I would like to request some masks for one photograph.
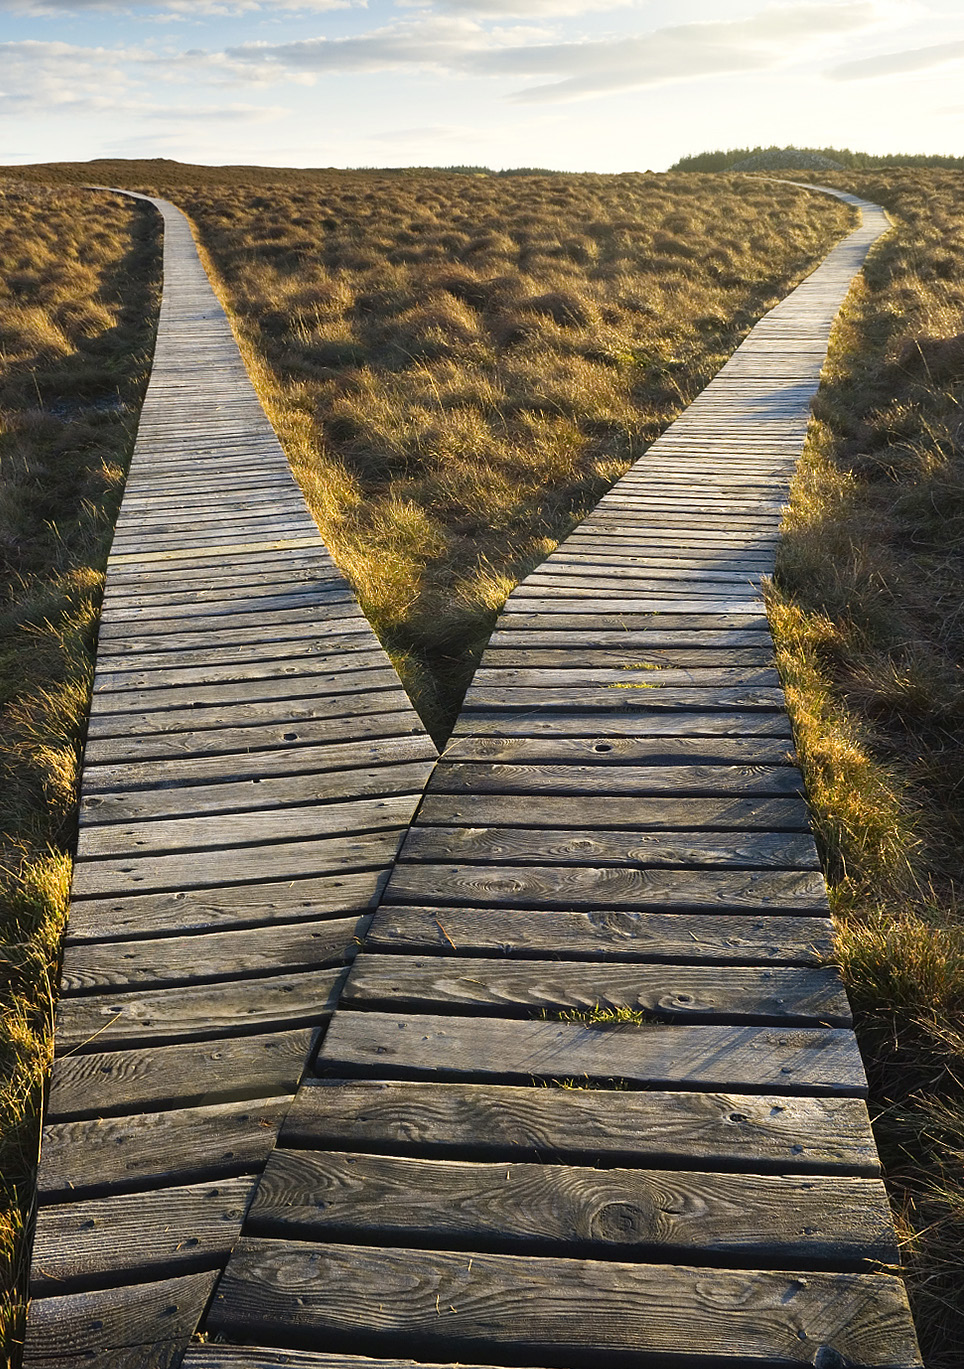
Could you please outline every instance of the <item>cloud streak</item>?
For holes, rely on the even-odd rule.
[[[829,71],[828,76],[832,79],[842,81],[891,76],[926,70],[964,59],[964,39],[915,49],[883,54],[842,64]]]
[[[852,0],[848,3],[802,3],[769,8],[745,19],[677,25],[642,34],[571,42],[515,41],[512,28],[493,33],[468,15],[425,15],[348,38],[314,38],[279,44],[247,44],[228,48],[225,55],[239,77],[280,79],[290,71],[309,76],[430,68],[454,76],[501,77],[539,82],[516,92],[513,98],[527,102],[571,99],[651,85],[778,69],[804,50],[814,52],[827,42],[873,26],[879,14],[871,0]]]

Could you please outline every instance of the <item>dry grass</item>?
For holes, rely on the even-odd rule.
[[[0,1345],[13,1356],[20,1332],[24,1286],[24,1233],[38,1145],[38,1108],[50,1058],[50,1028],[75,829],[79,759],[89,699],[93,638],[107,551],[147,372],[157,257],[154,227],[144,212],[123,201],[8,182],[0,184],[0,251],[8,268],[0,285],[0,452],[3,476],[0,498],[0,710],[0,963],[2,967],[0,1134]]]
[[[771,608],[779,656],[829,878],[839,933],[837,952],[847,980],[870,1081],[877,1137],[898,1216],[919,1330],[930,1369],[956,1367],[964,1334],[964,1180],[964,918],[959,907],[964,841],[964,409],[964,177],[959,171],[903,171],[821,174],[821,179],[886,205],[899,229],[879,246],[835,331],[828,373],[790,509]]]
[[[438,174],[386,175],[343,173],[293,187],[174,187],[171,194],[193,218],[256,368],[258,384],[332,552],[351,577],[430,729],[444,739],[497,611],[513,584],[544,556],[703,385],[756,317],[810,267],[847,225],[840,207],[736,179],[637,176],[485,178]]]
[[[835,202],[729,176],[467,178],[450,174],[290,173],[145,165],[100,169],[97,178],[161,190],[190,213],[237,325],[259,387],[327,539],[354,582],[436,734],[443,737],[497,608],[520,575],[537,562],[699,388],[760,313],[788,289],[847,225]],[[964,833],[961,660],[962,632],[964,233],[960,172],[912,171],[822,176],[892,208],[900,230],[877,251],[836,332],[830,371],[797,486],[771,610],[840,930],[839,953],[858,1017],[881,1148],[905,1246],[919,1327],[931,1369],[957,1365],[964,1322],[959,1279],[964,1236],[964,933],[956,899]],[[13,542],[37,550],[22,586],[35,701],[17,721],[18,804],[32,813],[10,972],[24,1008],[5,1041],[26,1059],[3,1119],[19,1166],[29,1160],[34,1124],[18,1122],[44,1065],[48,973],[66,886],[64,855],[44,855],[67,835],[99,560],[89,549],[105,529],[118,479],[101,475],[94,439],[55,535],[35,508]],[[69,395],[83,352],[70,313],[30,297],[16,316],[17,338],[29,339],[42,398],[30,397],[28,367],[16,372],[25,431],[37,423],[44,464],[52,394]],[[127,423],[97,418],[102,440],[127,441]],[[111,311],[104,270],[86,294]],[[63,233],[80,233],[81,200],[74,200]],[[15,1215],[1,1238],[13,1248]],[[64,381],[43,378],[62,364]]]
[[[833,202],[738,177],[530,175],[506,178],[439,173],[274,172],[248,168],[203,169],[150,162],[44,169],[44,175],[85,176],[162,192],[188,212],[237,326],[251,371],[330,548],[350,577],[428,725],[439,740],[446,736],[496,613],[513,584],[542,558],[706,382],[754,321],[818,260],[847,226],[850,212]]]

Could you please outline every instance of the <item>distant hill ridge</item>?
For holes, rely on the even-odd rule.
[[[964,157],[934,154],[893,154],[879,155],[834,148],[802,148],[791,145],[782,148],[775,146],[736,148],[707,152],[681,158],[671,167],[670,171],[776,170],[791,169],[823,170],[868,169],[889,166],[906,166],[964,168]]]

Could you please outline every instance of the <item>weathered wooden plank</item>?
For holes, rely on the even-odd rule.
[[[492,667],[484,660],[473,677],[472,688],[529,688],[542,687],[553,690],[561,686],[588,686],[639,689],[668,688],[682,686],[702,687],[733,686],[772,688],[779,686],[779,676],[773,667],[751,668],[730,667],[723,665],[713,668],[634,670],[632,660],[614,668],[581,668],[574,662],[566,668],[508,668]]]
[[[554,556],[538,570],[530,574],[518,589],[519,594],[528,594],[545,589],[577,589],[582,592],[593,589],[603,592],[619,590],[635,594],[663,592],[682,595],[699,593],[718,598],[722,587],[752,596],[757,596],[765,571],[761,568],[730,571],[716,568],[686,569],[672,565],[640,564],[641,557],[630,563],[608,563],[595,556],[585,556],[576,561],[564,562]]]
[[[349,728],[355,738],[341,742],[325,736],[301,746],[280,734],[268,734],[258,748],[205,756],[187,756],[171,760],[162,758],[85,765],[83,776],[83,818],[89,805],[92,819],[101,806],[110,814],[114,802],[121,806],[128,797],[132,805],[131,816],[138,816],[137,803],[150,801],[150,794],[170,793],[174,804],[180,786],[201,788],[208,781],[217,789],[237,781],[270,785],[294,776],[316,777],[316,782],[323,786],[338,780],[319,778],[327,772],[339,772],[346,777],[364,766],[378,767],[417,761],[428,771],[436,753],[427,735],[408,728],[405,721],[415,715],[405,712],[400,715],[377,715],[368,729]]]
[[[624,647],[595,647],[578,644],[563,646],[558,639],[553,646],[529,645],[528,634],[518,634],[512,648],[486,647],[486,662],[495,667],[582,669],[595,667],[629,670],[689,671],[693,668],[712,669],[722,665],[765,666],[772,664],[774,658],[772,648],[753,648],[731,649],[724,652],[718,649],[658,649],[630,650]]]
[[[369,871],[337,873],[308,878],[241,885],[226,883],[218,887],[179,889],[170,892],[72,901],[68,933],[72,943],[167,935],[293,921],[369,910],[374,907],[387,876],[387,868],[375,868]]]
[[[203,1106],[222,1101],[268,1098],[293,1093],[317,1035],[313,1027],[296,1030],[202,1042],[62,1056],[53,1065],[47,1115],[51,1121],[81,1120],[187,1106]]]
[[[592,1015],[627,1010],[655,1020],[778,1022],[848,1026],[852,1019],[838,969],[828,966],[803,969],[780,966],[638,964],[520,959],[466,959],[456,954],[422,957],[399,954],[388,957],[363,953],[355,962],[342,991],[342,1006],[390,1011],[413,1010],[469,1011],[509,1017],[572,1012]]]
[[[81,812],[81,828],[105,824],[136,823],[159,819],[254,810],[265,812],[303,805],[420,792],[431,769],[430,759],[399,764],[379,764],[351,769],[338,769],[323,747],[305,760],[318,766],[310,773],[283,773],[296,765],[289,752],[261,754],[259,767],[252,764],[252,755],[240,758],[251,771],[251,779],[232,779],[233,764],[222,761],[220,770],[229,772],[221,784],[193,784],[189,767],[177,777],[183,781],[180,785],[159,783],[156,788],[135,788],[85,794]],[[358,760],[365,760],[372,748],[362,743],[342,751],[358,750]],[[143,780],[147,777],[126,766],[126,777]],[[396,747],[396,752],[427,750],[423,739],[420,747]]]
[[[431,1077],[514,1082],[536,1079],[602,1081],[626,1081],[636,1086],[865,1096],[866,1081],[853,1032],[844,1028],[764,1027],[741,1025],[615,1024],[341,1011],[332,1020],[316,1060],[316,1073],[362,1073],[379,1077]]]
[[[171,561],[146,563],[143,567],[122,562],[110,564],[105,588],[121,591],[128,586],[143,584],[209,585],[232,581],[241,576],[260,576],[263,580],[340,573],[320,540],[309,546],[280,545],[276,550],[264,550],[254,558],[247,552],[225,555],[223,551],[211,556],[200,550],[196,556],[181,556]],[[124,499],[136,498],[129,481]],[[176,503],[179,496],[175,489],[171,497]]]
[[[600,739],[623,736],[645,738],[677,736],[692,737],[726,736],[735,737],[776,737],[791,738],[789,719],[784,711],[761,712],[756,715],[736,710],[705,711],[698,708],[648,712],[592,712],[576,707],[556,712],[480,709],[461,714],[455,726],[455,737],[493,735],[501,737],[579,736]]]
[[[82,862],[133,855],[190,851],[215,850],[232,846],[261,846],[269,842],[294,841],[300,838],[322,837],[400,827],[408,822],[418,801],[417,790],[406,794],[389,794],[339,802],[306,804],[259,810],[169,818],[154,818],[134,823],[86,824],[81,830],[78,845],[78,872]],[[83,893],[85,876],[77,884],[78,893]],[[271,863],[270,851],[263,853],[264,861]]]
[[[276,1135],[292,1101],[291,1095],[248,1102],[237,1102],[82,1121],[50,1123],[44,1127],[37,1186],[42,1201],[82,1197],[231,1175],[258,1172],[275,1144]]]
[[[328,635],[332,624],[340,623],[355,631],[366,624],[356,604],[346,598],[339,602],[288,608],[284,611],[247,613],[238,612],[219,615],[209,623],[200,623],[187,613],[181,618],[167,618],[153,624],[147,621],[137,624],[137,635],[132,634],[129,624],[110,625],[109,620],[101,623],[100,632],[109,654],[132,654],[141,651],[176,650],[201,646],[206,649],[246,641],[271,641],[279,631],[287,634],[293,626],[313,625],[317,633]]]
[[[155,748],[167,734],[193,735],[207,731],[230,731],[239,727],[258,728],[349,717],[357,713],[397,712],[399,705],[398,690],[389,686],[373,690],[359,689],[354,692],[317,696],[307,680],[302,695],[272,699],[222,703],[218,705],[155,710],[147,713],[129,714],[92,710],[87,733],[94,742],[122,736],[130,745],[137,738],[149,739]]]
[[[108,988],[148,987],[157,988],[233,975],[238,978],[287,970],[321,968],[351,960],[368,925],[369,915],[344,919],[319,920],[189,936],[171,936],[132,941],[66,942],[61,983],[62,997]]]
[[[418,830],[438,825],[490,826],[515,822],[528,828],[565,828],[591,832],[597,828],[625,829],[634,832],[688,830],[779,833],[808,831],[808,810],[800,798],[739,797],[675,798],[671,791],[657,797],[595,793],[590,798],[576,794],[527,792],[524,806],[511,804],[504,793],[470,792],[444,793],[444,778],[439,781],[440,792],[426,794],[418,814]]]
[[[362,1356],[313,1351],[296,1351],[285,1349],[211,1343],[190,1346],[182,1362],[183,1369],[425,1369],[424,1363],[406,1359]],[[433,1364],[432,1369],[494,1369],[490,1366],[447,1364]]]
[[[571,828],[491,826],[418,826],[408,832],[399,859],[409,861],[521,864],[624,865],[684,868],[706,866],[740,868],[821,869],[813,838],[808,834],[749,831],[630,831],[600,827],[590,832],[575,824]]]
[[[708,617],[724,618],[745,617],[748,627],[756,615],[754,611],[758,604],[762,607],[762,599],[730,598],[722,595],[717,598],[667,598],[656,595],[632,596],[615,589],[609,595],[585,593],[575,590],[571,593],[550,593],[511,597],[501,610],[506,617],[517,613],[557,613],[605,615],[617,612],[624,616],[638,615],[647,617],[691,615],[702,620]]]
[[[184,1342],[181,1338],[174,1341],[165,1341],[136,1346],[113,1347],[97,1350],[88,1350],[77,1356],[70,1356],[57,1352],[51,1357],[43,1356],[38,1358],[32,1357],[23,1361],[30,1364],[30,1369],[180,1369],[183,1362]]]
[[[547,632],[559,643],[564,640],[558,634],[566,634],[566,642],[621,646],[634,650],[650,646],[708,648],[712,646],[773,646],[766,620],[754,615],[745,620],[745,615],[718,615],[700,619],[690,619],[691,626],[687,626],[685,617],[675,617],[667,627],[663,619],[668,616],[651,613],[631,615],[610,611],[599,615],[588,613],[519,613],[506,623],[499,619],[490,638],[493,646],[512,646],[524,641],[536,642],[534,637],[518,638],[518,632]],[[543,645],[553,645],[547,636]]]
[[[166,524],[158,523],[135,533],[122,533],[111,546],[115,556],[157,547],[165,549],[212,547],[252,541],[260,537],[309,537],[318,530],[307,514],[289,514],[284,517],[260,516],[249,514],[226,525],[200,525],[195,528],[180,528],[175,520]]]
[[[290,880],[310,876],[388,868],[404,833],[401,827],[352,835],[248,847],[226,847],[221,850],[185,851],[169,855],[145,854],[141,860],[134,856],[78,862],[73,869],[74,898],[99,898],[153,892],[198,890],[232,882]]]
[[[877,1175],[880,1169],[865,1103],[858,1098],[781,1096],[707,1092],[609,1091],[596,1089],[361,1079],[306,1078],[286,1116],[281,1139],[288,1146],[454,1157],[577,1160],[635,1165],[658,1164],[674,1169],[712,1165],[715,1169]]]
[[[129,624],[132,631],[162,632],[167,623],[193,622],[194,630],[202,631],[206,623],[217,629],[220,619],[253,614],[267,614],[318,608],[323,613],[332,608],[337,610],[356,601],[344,583],[333,581],[289,586],[283,583],[232,592],[221,586],[213,586],[202,592],[191,595],[150,596],[148,602],[139,604],[127,598],[112,600],[107,618],[115,635],[119,624]],[[160,602],[162,598],[171,599],[169,603]]]
[[[340,968],[267,976],[256,979],[238,978],[169,988],[62,997],[57,1009],[55,1046],[59,1054],[75,1054],[92,1046],[102,1053],[107,1048],[123,1049],[149,1042],[163,1044],[178,1040],[205,1040],[251,1031],[282,1030],[306,1023],[317,1024],[331,1016],[346,972]]]
[[[829,919],[789,917],[777,914],[731,916],[652,912],[619,912],[603,908],[584,911],[457,907],[409,907],[390,905],[378,910],[365,937],[366,950],[478,954],[541,955],[555,959],[591,958],[645,961],[817,964],[831,954],[834,929]]]
[[[795,764],[795,752],[785,739],[751,736],[744,737],[727,736],[654,738],[638,737],[521,737],[467,736],[455,738],[447,744],[442,759],[444,768],[452,761],[512,764],[580,763],[591,762],[595,765],[644,765],[656,767],[687,766],[775,766]]]
[[[85,750],[85,761],[98,765],[199,756],[229,755],[238,752],[311,744],[336,743],[382,736],[409,736],[422,731],[417,716],[411,708],[399,707],[398,695],[386,690],[382,695],[355,696],[343,706],[318,710],[314,717],[310,708],[296,710],[305,716],[293,717],[291,707],[280,704],[253,711],[249,708],[240,725],[211,725],[199,730],[192,729],[131,736],[120,732],[115,736],[89,737]],[[353,703],[358,712],[349,711]]]
[[[761,686],[713,687],[662,686],[655,680],[631,681],[600,687],[559,684],[530,687],[496,687],[472,683],[465,697],[462,712],[469,717],[475,710],[552,708],[614,711],[619,710],[693,710],[784,710],[785,702],[782,688]]]
[[[24,1363],[33,1366],[45,1363],[70,1365],[73,1357],[84,1358],[114,1350],[143,1347],[156,1356],[156,1360],[142,1361],[144,1369],[150,1364],[163,1365],[167,1346],[183,1346],[190,1339],[209,1300],[217,1276],[214,1270],[105,1290],[32,1299],[28,1311]]]
[[[677,1354],[711,1358],[735,1365],[810,1365],[819,1351],[834,1350],[852,1367],[907,1369],[920,1364],[901,1281],[878,1274],[778,1273],[482,1254],[448,1253],[357,1245],[324,1245],[245,1238],[240,1242],[216,1294],[207,1325],[223,1333],[294,1338],[338,1337],[348,1348],[371,1349],[397,1346],[400,1338],[424,1355],[485,1353],[488,1358],[510,1346],[513,1356],[549,1354],[556,1364],[639,1366],[643,1356],[665,1358],[667,1345]]]
[[[582,607],[559,614],[550,610],[534,611],[526,606],[496,629],[493,635],[493,642],[506,644],[513,640],[516,631],[543,630],[569,634],[581,631],[588,633],[591,640],[617,640],[629,645],[650,643],[654,645],[733,645],[771,642],[766,615],[757,613],[685,615],[626,611],[610,606],[603,613],[591,613]],[[607,638],[603,633],[618,633],[618,638]]]
[[[300,653],[289,645],[280,659],[248,661],[216,656],[202,666],[184,667],[169,663],[148,669],[97,670],[93,687],[98,706],[108,707],[113,701],[100,696],[132,692],[155,692],[161,689],[220,686],[236,682],[311,676],[326,678],[384,666],[387,658],[360,633],[353,637],[338,638],[337,654]]]
[[[591,753],[601,758],[601,764],[516,763],[495,761],[447,761],[437,767],[430,782],[430,793],[500,794],[529,793],[587,795],[671,795],[675,798],[735,796],[771,797],[796,795],[802,791],[802,780],[796,767],[785,765],[646,765],[605,763],[612,752],[601,750]],[[594,746],[607,745],[596,739]]]
[[[163,679],[147,680],[143,686],[108,690],[97,688],[92,701],[92,712],[101,720],[124,718],[137,727],[144,713],[162,714],[168,710],[190,708],[195,711],[205,707],[238,703],[245,700],[264,702],[279,699],[299,699],[305,696],[333,695],[381,689],[398,690],[398,679],[389,663],[372,655],[369,659],[343,662],[340,670],[321,669],[321,662],[309,661],[303,670],[300,663],[284,673],[246,675],[227,681],[196,682],[186,685],[172,684]]]
[[[710,868],[683,870],[540,866],[405,864],[397,866],[384,897],[386,903],[458,903],[583,908],[597,907],[678,910],[757,911],[764,907],[774,911],[827,914],[826,887],[820,872],[729,871]]]
[[[246,628],[236,633],[218,634],[216,640],[209,640],[207,635],[184,637],[124,640],[119,638],[98,648],[97,669],[107,678],[122,672],[204,668],[214,662],[216,668],[243,668],[247,663],[280,660],[289,665],[292,655],[308,660],[315,654],[323,654],[330,660],[333,652],[351,652],[370,643],[366,623],[353,616],[326,622],[322,633],[315,622],[276,623],[259,636],[255,629]]]
[[[672,1260],[725,1258],[728,1265],[863,1268],[897,1261],[897,1246],[887,1194],[881,1180],[832,1176],[785,1176],[619,1168],[600,1169],[560,1164],[463,1161],[312,1151],[275,1150],[270,1157],[250,1209],[247,1232],[292,1240],[357,1240],[388,1245],[416,1243],[434,1249],[464,1248],[521,1252]]]
[[[82,1284],[123,1276],[132,1282],[177,1272],[180,1268],[217,1267],[224,1262],[238,1236],[256,1181],[251,1175],[208,1180],[196,1185],[173,1186],[129,1195],[116,1194],[41,1207],[37,1218],[33,1252],[32,1285],[37,1293],[68,1292]]]

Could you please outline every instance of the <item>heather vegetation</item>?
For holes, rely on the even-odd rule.
[[[0,516],[0,965],[0,1347],[12,1354],[22,1310],[24,1234],[38,1145],[37,1113],[50,1056],[50,1027],[75,828],[78,768],[89,697],[94,637],[104,568],[148,368],[159,256],[153,219],[128,201],[7,181],[0,188],[0,457],[3,477]]]
[[[838,323],[806,453],[798,474],[770,606],[778,651],[829,877],[839,932],[837,954],[844,968],[870,1079],[877,1138],[901,1227],[919,1331],[931,1369],[957,1366],[964,1329],[964,1163],[964,921],[960,906],[964,828],[964,185],[960,171],[891,170],[822,174],[821,179],[886,206],[899,226],[875,251]]]
[[[352,580],[427,723],[440,740],[445,737],[495,616],[512,584],[541,559],[708,380],[758,316],[785,294],[848,226],[850,212],[835,202],[743,178],[531,176],[495,179],[448,174],[322,173],[276,187],[175,186],[170,193],[192,218],[242,335],[258,384],[327,541]]]

